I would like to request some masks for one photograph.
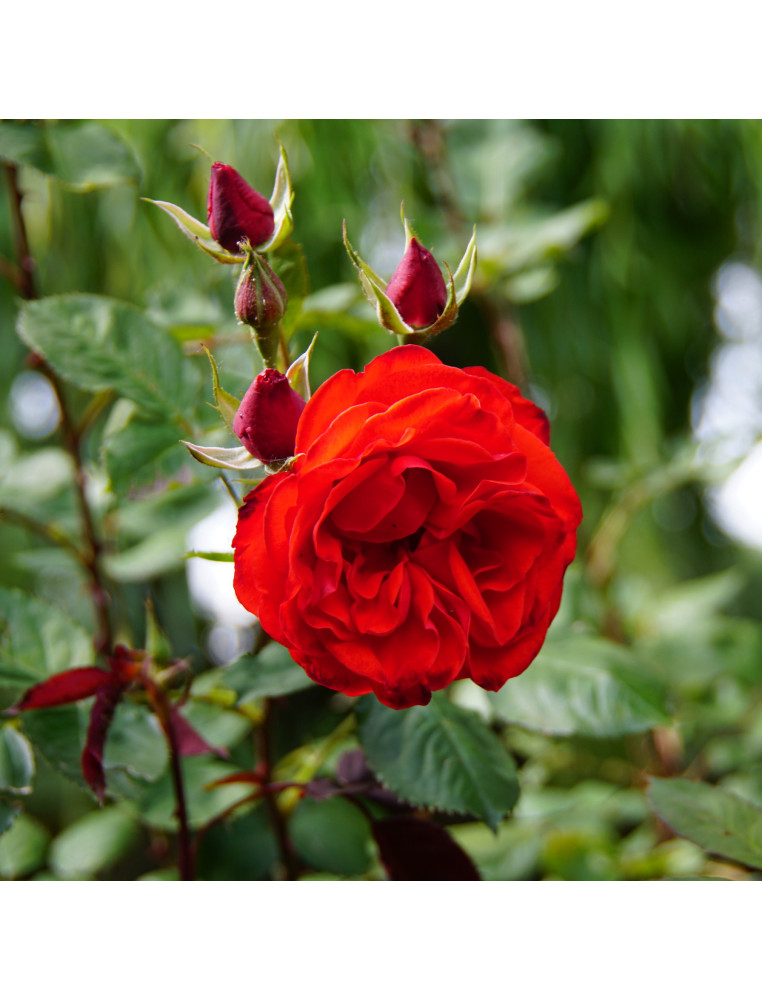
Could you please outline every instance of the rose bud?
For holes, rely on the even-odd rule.
[[[246,238],[254,248],[264,243],[272,236],[275,226],[273,208],[267,200],[249,185],[233,167],[216,161],[212,166],[207,205],[207,219],[212,238],[231,253],[239,254],[239,242]]]
[[[294,454],[297,425],[306,402],[291,386],[285,375],[270,367],[258,375],[244,396],[233,423],[233,430],[247,450],[256,458],[265,463],[275,462],[290,457]]]
[[[407,324],[416,329],[427,327],[434,323],[444,310],[447,300],[447,290],[439,267],[433,255],[412,236],[404,255],[387,286],[386,295],[396,307],[400,315]]]
[[[235,295],[235,311],[239,320],[257,330],[277,325],[284,316],[287,305],[287,295],[283,284],[264,258],[252,251],[242,271]]]

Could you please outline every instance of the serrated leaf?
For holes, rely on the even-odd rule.
[[[56,607],[18,590],[0,589],[0,682],[17,687],[25,687],[46,677],[72,667],[93,662],[94,655],[92,639],[85,630]]]
[[[136,181],[140,178],[140,169],[132,151],[121,138],[105,126],[92,122],[82,124],[21,122],[0,122],[0,160],[20,166],[30,166],[74,190],[85,191]]]
[[[494,830],[518,799],[519,788],[514,762],[499,740],[478,715],[454,705],[441,693],[435,693],[429,705],[400,710],[389,709],[369,695],[357,704],[360,721],[360,741],[372,769],[386,786],[406,802],[448,812],[471,814],[483,820]]]
[[[32,781],[35,771],[35,764],[32,748],[25,736],[9,723],[0,728],[0,792],[16,795],[21,795],[30,793],[32,789]]]
[[[652,806],[661,819],[679,835],[692,841],[708,852],[734,860],[753,868],[762,869],[762,809],[732,793],[705,783],[678,778],[666,779],[653,779],[649,782],[648,797]]]
[[[183,422],[192,410],[199,382],[198,373],[166,331],[152,322],[142,311],[131,305],[101,296],[72,294],[51,297],[23,304],[17,324],[18,335],[28,346],[42,355],[59,374],[81,388],[92,391],[112,390],[151,412]]]
[[[662,684],[648,674],[626,648],[603,639],[584,636],[572,636],[548,641],[536,659],[524,673],[508,681],[500,691],[488,695],[494,711],[504,721],[549,734],[564,736],[578,735],[606,738],[644,731],[654,726],[669,723],[665,700],[666,694]]]
[[[267,473],[262,462],[255,458],[251,454],[245,447],[229,448],[197,445],[187,441],[181,441],[194,459],[202,464],[212,467],[236,470],[261,470],[262,476]]]

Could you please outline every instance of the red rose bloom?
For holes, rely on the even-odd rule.
[[[250,493],[240,511],[235,540],[235,589],[239,599],[317,683],[355,696],[371,692],[394,709],[428,703],[431,692],[467,676],[487,690],[496,690],[528,666],[539,650],[560,602],[564,571],[574,556],[581,508],[573,486],[548,446],[548,425],[544,414],[512,385],[481,368],[458,369],[445,365],[423,347],[403,346],[379,356],[360,374],[344,369],[331,378],[311,397],[298,422],[293,469],[270,476]]]

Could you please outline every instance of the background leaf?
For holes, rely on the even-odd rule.
[[[502,720],[553,735],[611,737],[642,731],[669,722],[664,687],[657,679],[649,675],[626,648],[602,639],[585,636],[573,636],[548,641],[525,673],[508,681],[501,690],[488,696],[494,711]]]
[[[182,422],[192,410],[200,379],[199,373],[164,329],[158,326],[134,306],[108,298],[92,295],[64,295],[26,303],[19,316],[18,332],[26,344],[46,358],[55,370],[79,387],[92,391],[112,390],[151,412]]]
[[[31,166],[57,181],[76,190],[84,191],[137,181],[140,176],[139,166],[129,146],[109,128],[94,122],[71,124],[63,122],[54,123],[14,122],[0,122],[0,160],[20,166]]]
[[[762,868],[762,809],[730,792],[704,783],[679,778],[669,779],[654,779],[650,782],[648,796],[655,811],[678,835],[690,839],[710,853],[718,854],[754,868]]]

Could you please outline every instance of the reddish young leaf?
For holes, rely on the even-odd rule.
[[[391,880],[421,881],[426,880],[436,881],[451,880],[455,881],[480,880],[480,876],[468,855],[454,842],[445,829],[427,820],[418,819],[412,816],[396,816],[376,821],[372,824],[373,835],[378,845],[381,859]]]
[[[103,669],[92,666],[71,669],[52,676],[46,680],[29,688],[14,707],[16,712],[69,704],[96,694],[103,686],[111,682],[111,674]]]
[[[105,775],[102,762],[106,736],[117,706],[127,686],[111,677],[98,691],[91,713],[85,746],[81,758],[82,771],[86,781],[98,798],[102,806],[106,788]]]
[[[208,743],[204,738],[180,712],[178,707],[173,705],[170,710],[171,719],[178,745],[178,750],[181,756],[195,756],[209,752],[225,759],[229,758],[229,752],[223,747],[215,747]]]

